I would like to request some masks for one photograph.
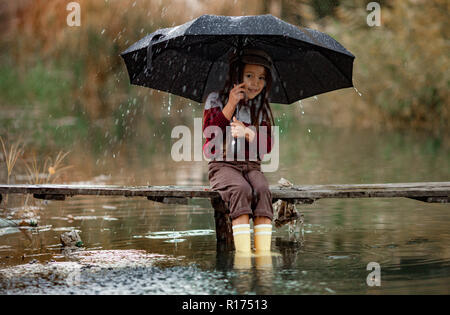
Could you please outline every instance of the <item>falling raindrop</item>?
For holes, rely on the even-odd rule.
[[[172,103],[172,94],[169,94],[168,103],[168,115],[170,115],[170,111]]]
[[[103,35],[105,31],[105,29],[102,29],[101,34]]]
[[[360,97],[361,95],[362,97],[362,93],[359,92],[355,86],[354,89]]]

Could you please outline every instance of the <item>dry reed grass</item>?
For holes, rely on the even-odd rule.
[[[64,166],[63,161],[67,156],[71,152],[66,152],[60,151],[53,160],[51,157],[45,158],[43,165],[40,166],[34,154],[31,163],[25,162],[25,166],[27,170],[29,177],[29,183],[36,185],[51,183],[55,183],[61,176],[64,172],[73,167],[72,165]]]
[[[6,169],[7,173],[7,184],[9,184],[13,171],[14,168],[18,159],[23,152],[23,144],[19,141],[16,142],[11,144],[5,143],[5,142],[1,136],[0,135],[0,140],[2,147],[3,155]]]
[[[41,166],[37,159],[35,154],[30,162],[23,160],[23,164],[28,174],[28,183],[39,185],[39,184],[54,183],[58,181],[67,171],[73,167],[72,165],[65,165],[65,161],[64,161],[70,152],[59,151],[55,157],[48,156],[44,159],[44,163]],[[24,153],[24,146],[21,141],[17,141],[11,144],[7,143],[0,135],[0,141],[2,148],[2,155],[4,164],[6,171],[6,184],[9,185],[13,176],[18,160]],[[35,212],[34,210],[28,207],[29,195],[27,195],[24,202],[21,213]],[[7,194],[2,202],[5,207],[8,205],[8,196]]]
[[[13,174],[13,171],[17,161],[20,156],[23,152],[23,146],[21,142],[19,141],[11,144],[5,143],[5,142],[1,136],[0,137],[0,141],[2,146],[3,156],[7,174],[7,184],[10,184],[10,179]],[[8,195],[6,195],[4,202],[5,205],[8,204]]]

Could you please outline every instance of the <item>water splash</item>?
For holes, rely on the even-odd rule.
[[[179,239],[183,237],[196,236],[201,236],[210,235],[214,234],[215,230],[197,230],[177,231],[173,230],[171,231],[167,231],[151,232],[147,234],[149,235],[144,236],[145,238],[152,239],[163,239],[170,240]]]
[[[163,242],[169,243],[173,243],[175,244],[177,243],[186,241],[186,239],[170,239],[172,240],[167,240]]]

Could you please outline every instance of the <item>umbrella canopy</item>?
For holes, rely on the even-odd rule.
[[[273,80],[269,101],[275,103],[290,104],[299,100],[330,91],[353,86],[352,75],[354,56],[330,36],[319,31],[292,25],[271,15],[245,16],[234,17],[230,16],[204,15],[176,27],[159,29],[143,38],[121,53],[127,68],[131,83],[168,92],[202,103],[211,91],[220,90],[224,85],[228,71],[228,57],[248,47],[263,49],[272,58],[273,66],[272,72]]]

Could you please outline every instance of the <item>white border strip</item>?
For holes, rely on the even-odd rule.
[[[270,235],[273,233],[270,231],[271,232],[267,231],[263,231],[259,232],[256,232],[255,235]]]
[[[250,234],[250,231],[236,231],[238,232],[233,232],[233,235],[246,234]]]
[[[246,228],[244,227],[250,228],[250,224],[240,224],[232,226],[232,229],[239,228]]]
[[[255,225],[254,227],[255,229],[262,228],[270,228],[268,227],[272,228],[272,225],[270,224],[262,224],[258,225]]]

